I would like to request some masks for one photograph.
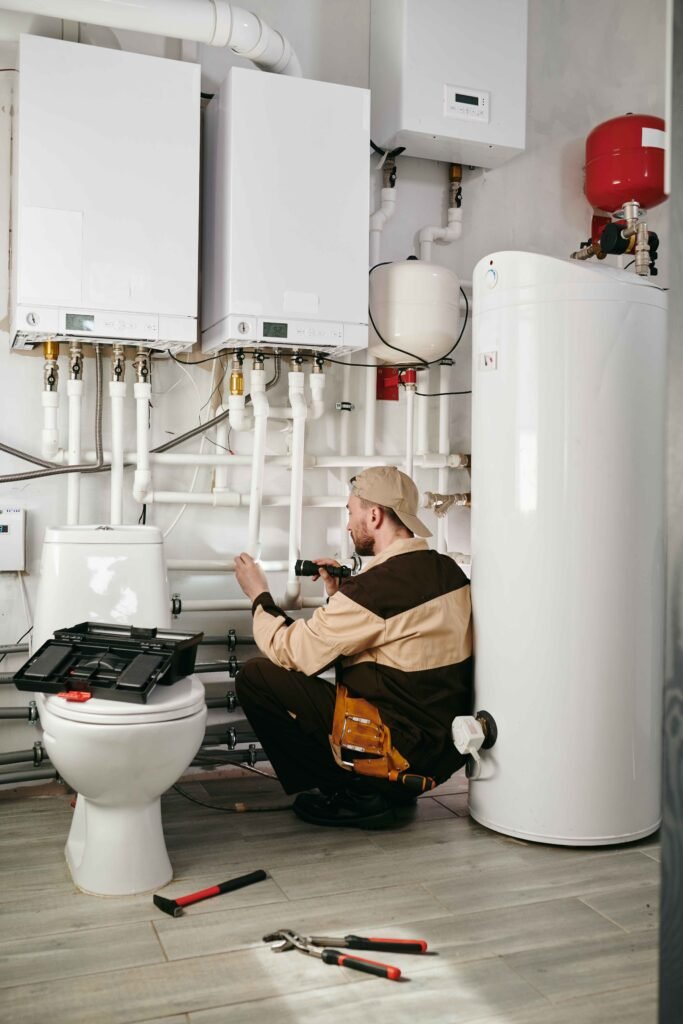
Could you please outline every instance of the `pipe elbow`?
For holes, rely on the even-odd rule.
[[[301,594],[301,583],[296,579],[288,581],[283,598],[279,605],[284,610],[297,610],[303,608],[303,602]]]

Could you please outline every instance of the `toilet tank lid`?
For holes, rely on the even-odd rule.
[[[39,695],[39,708],[42,699],[47,710],[57,717],[94,724],[127,725],[138,723],[152,723],[189,717],[205,706],[205,689],[200,679],[192,674],[167,687],[157,686],[151,694],[146,704],[133,703],[93,698],[82,703],[71,703],[56,695]]]
[[[69,543],[98,545],[163,544],[163,538],[161,530],[154,526],[120,526],[112,527],[104,525],[98,525],[86,526],[69,526],[47,527],[45,532],[44,543]]]

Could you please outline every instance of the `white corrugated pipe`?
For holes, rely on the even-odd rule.
[[[250,493],[247,552],[255,559],[260,557],[260,537],[267,430],[269,403],[266,394],[266,377],[263,362],[259,366],[252,369],[250,385],[254,419],[254,436]]]
[[[301,558],[302,519],[305,429],[307,408],[304,392],[304,373],[298,370],[289,373],[289,398],[293,414],[291,484],[290,493],[289,556],[289,573],[285,596],[286,607],[295,606],[300,599],[301,587],[300,579],[294,574],[295,561]]]
[[[138,502],[144,504],[152,487],[152,481],[150,467],[149,438],[149,404],[151,397],[151,383],[134,382],[134,395],[136,403],[137,453],[137,467],[134,474],[133,491],[133,497]]]
[[[419,234],[420,259],[426,262],[432,262],[432,244],[436,241],[447,243],[455,241],[461,237],[462,231],[462,208],[454,207],[448,207],[448,227],[430,226],[422,228]]]
[[[67,384],[68,408],[68,465],[78,465],[81,461],[81,407],[84,384],[83,379],[68,379]],[[72,473],[67,476],[67,525],[77,525],[79,520],[80,482],[81,473]]]
[[[122,524],[123,507],[124,436],[124,403],[126,395],[126,381],[109,381],[109,392],[111,404],[111,450],[110,494],[111,498],[110,511],[110,525],[118,525]]]
[[[301,77],[301,69],[298,59],[287,39],[251,12],[222,0],[2,0],[3,9],[128,30],[229,48],[266,71]]]

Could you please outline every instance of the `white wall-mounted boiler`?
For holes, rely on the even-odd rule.
[[[207,109],[204,145],[202,295],[202,350],[261,347],[344,352],[368,346],[369,95],[368,90],[233,67]]]
[[[197,340],[200,72],[198,65],[40,37],[21,36],[18,95],[14,129],[12,222],[11,335],[13,347],[27,348],[50,337],[143,343],[156,348],[187,347]]]
[[[527,59],[527,0],[371,0],[370,84],[372,96],[372,141],[386,149],[404,146],[406,155],[494,168],[522,151],[525,146]]]

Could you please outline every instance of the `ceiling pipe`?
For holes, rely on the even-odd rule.
[[[2,0],[3,9],[103,26],[113,29],[128,30],[229,48],[238,55],[250,60],[261,69],[301,78],[301,66],[288,40],[253,13],[222,0]]]

